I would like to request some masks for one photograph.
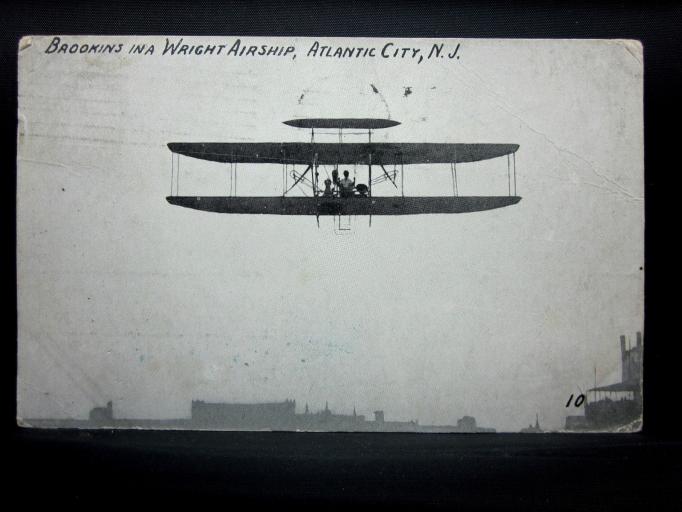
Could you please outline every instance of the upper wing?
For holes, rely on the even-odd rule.
[[[276,163],[311,164],[314,160],[320,165],[350,165],[354,164],[365,165],[370,163],[370,154],[372,164],[408,164],[470,162],[493,158],[513,153],[519,148],[518,144],[458,143],[277,143],[270,142],[250,143],[189,143],[178,142],[167,144],[172,152],[196,158],[220,162],[251,163]]]

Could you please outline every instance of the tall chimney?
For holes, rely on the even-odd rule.
[[[642,334],[641,332],[637,332],[637,343],[636,341],[637,347],[641,347],[642,343]]]
[[[625,334],[620,336],[621,352],[621,382],[627,382],[629,375],[628,369],[626,363],[626,338]]]

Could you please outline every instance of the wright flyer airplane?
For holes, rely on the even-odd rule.
[[[475,143],[372,143],[372,131],[397,126],[399,122],[387,119],[330,118],[314,119],[308,118],[285,121],[288,126],[311,130],[310,142],[170,142],[167,147],[172,151],[171,195],[166,198],[170,204],[204,211],[237,214],[310,215],[316,216],[373,215],[447,214],[483,211],[517,204],[521,199],[516,193],[516,168],[515,155],[519,144]],[[229,170],[229,190],[226,196],[184,196],[179,194],[180,155],[193,158],[225,163]],[[507,158],[508,196],[460,196],[457,183],[457,165],[501,157]],[[452,191],[442,196],[405,196],[404,183],[405,167],[414,164],[447,164],[452,177]],[[277,196],[237,196],[237,174],[239,164],[280,164],[282,174],[282,194]],[[342,166],[352,166],[367,170],[367,183],[357,183],[355,173],[351,180],[348,170],[341,173]],[[373,186],[388,181],[395,189],[393,196],[373,195]],[[343,142],[343,135],[367,134],[367,142]],[[338,142],[319,142],[314,139],[316,134],[338,135]],[[295,188],[304,195],[289,195]],[[319,174],[322,165],[325,175]]]

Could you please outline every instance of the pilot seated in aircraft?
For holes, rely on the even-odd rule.
[[[340,192],[342,197],[346,197],[353,196],[353,191],[355,182],[349,178],[349,172],[350,171],[346,170],[342,173],[344,174],[344,178],[339,181],[340,187]]]
[[[325,188],[323,192],[323,196],[328,197],[334,196],[331,188],[332,180],[327,178],[324,182]]]

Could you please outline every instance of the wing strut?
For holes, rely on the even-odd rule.
[[[231,160],[229,163],[229,177],[228,192],[228,196],[232,197],[233,183],[233,164]]]
[[[369,161],[368,166],[368,173],[369,197],[373,196],[372,195],[372,155],[371,150],[368,156]],[[371,136],[371,129],[370,131],[370,138]]]
[[[453,196],[456,197],[459,195],[458,192],[458,183],[457,178],[456,163],[454,162],[452,163],[451,164],[451,175],[453,186]]]
[[[456,147],[455,145],[454,152],[454,160],[451,164],[451,174],[453,185],[453,196],[456,197],[459,195],[458,190],[457,175],[456,164],[457,158]]]
[[[404,172],[403,155],[404,154],[400,153],[401,167],[401,173],[400,171],[401,177],[401,194],[404,199]]]
[[[230,160],[230,173],[229,196],[237,196],[237,163],[235,160],[234,150],[233,152],[232,150]]]
[[[177,171],[176,190],[176,195],[179,195],[180,172],[180,156],[178,153],[177,166]]]
[[[173,193],[174,173],[174,161],[175,155],[172,151],[171,154],[171,179],[170,194],[172,197]]]
[[[516,179],[516,170],[515,157],[515,153],[516,152],[512,153],[513,164],[514,184],[514,196],[517,196]]]
[[[319,168],[318,157],[318,153],[314,153],[313,160],[314,171],[312,174],[313,194],[316,198],[319,194],[319,187],[318,183],[319,177],[318,166]]]
[[[281,157],[282,167],[282,194],[283,198],[286,194],[287,184],[287,174],[288,168],[286,156],[286,151],[283,147],[281,154],[282,158]]]
[[[508,153],[507,156],[507,161],[508,181],[508,195],[511,196],[511,182],[510,163],[510,158]]]

